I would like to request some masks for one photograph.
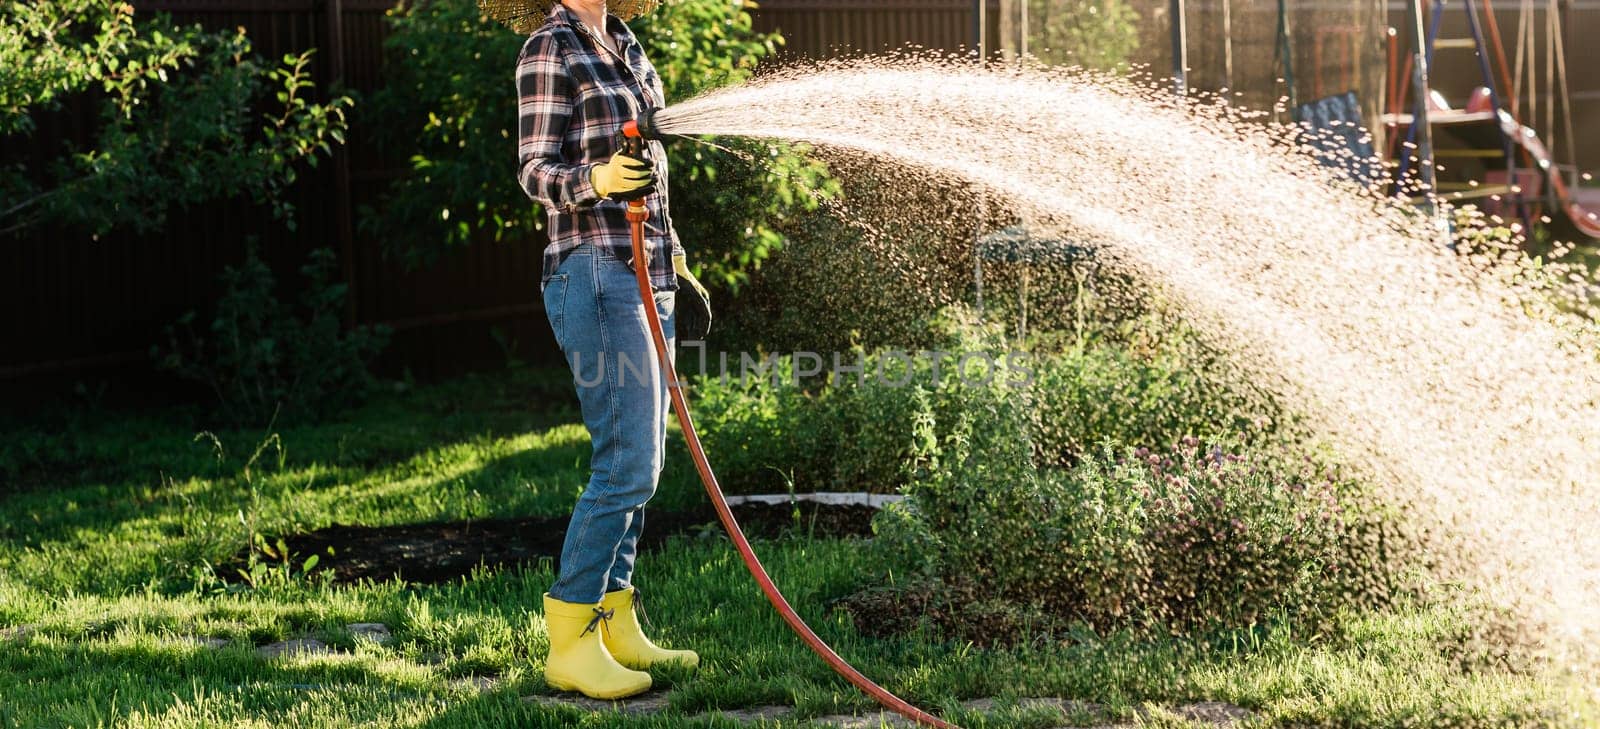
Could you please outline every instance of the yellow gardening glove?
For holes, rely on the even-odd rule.
[[[642,198],[654,190],[654,177],[652,167],[644,161],[624,154],[616,154],[608,162],[595,165],[591,168],[590,177],[593,186],[600,197],[612,197],[616,199],[629,200]]]
[[[676,334],[679,341],[703,341],[709,332],[712,316],[708,291],[690,272],[685,254],[675,254],[673,258],[673,264],[680,283],[677,299],[676,318]]]
[[[680,253],[673,255],[673,267],[681,282],[685,282],[692,287],[701,298],[709,302],[709,294],[706,288],[697,280],[688,267],[686,254]]]

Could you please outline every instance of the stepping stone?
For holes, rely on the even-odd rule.
[[[38,624],[25,624],[2,629],[0,629],[0,640],[9,640],[22,641],[38,633]]]
[[[735,506],[747,504],[784,505],[800,501],[836,506],[852,506],[863,505],[881,510],[885,505],[904,502],[907,497],[902,494],[881,494],[858,492],[819,492],[817,493],[745,495],[736,495],[724,497],[729,506]]]
[[[547,706],[568,706],[590,712],[612,711],[632,715],[654,714],[668,707],[667,692],[652,692],[620,701],[595,700],[573,693],[525,696],[522,700]],[[1105,710],[1100,704],[1057,698],[1019,698],[1013,703],[990,698],[975,699],[963,702],[963,707],[971,711],[991,713],[1012,705],[1024,709],[1057,711],[1066,719],[1078,720],[1084,717],[1101,718]],[[882,711],[863,715],[834,714],[810,719],[807,725],[834,729],[918,729],[915,723],[892,712]],[[1229,727],[1253,715],[1249,710],[1222,702],[1206,701],[1165,710],[1180,718],[1211,724],[1218,727]],[[794,711],[792,706],[770,705],[740,709],[720,709],[694,715],[699,718],[717,716],[746,723],[790,719]],[[471,689],[476,681],[481,690],[490,690],[498,681],[491,677],[469,677],[453,680],[451,684]],[[1097,724],[1098,729],[1133,729],[1137,724]]]
[[[787,706],[772,705],[744,709],[722,710],[717,710],[711,713],[743,722],[773,721],[785,718],[793,713],[793,708]]]
[[[500,682],[498,678],[487,676],[468,676],[451,680],[450,685],[458,689],[483,693],[491,691],[497,687]]]
[[[357,641],[364,639],[370,640],[379,644],[387,644],[392,638],[391,632],[387,625],[380,623],[355,623],[344,626]]]
[[[228,645],[229,641],[227,639],[211,637],[183,636],[178,639],[179,642],[190,644],[209,649],[218,649]]]
[[[811,719],[812,725],[824,727],[834,727],[838,729],[879,729],[883,727],[889,727],[895,729],[918,729],[919,725],[897,714],[890,712],[880,712],[863,716],[847,715],[831,715]]]
[[[1252,712],[1241,707],[1223,702],[1206,701],[1181,706],[1173,709],[1173,713],[1185,719],[1210,723],[1219,726],[1230,726],[1252,716]]]
[[[964,708],[974,711],[985,712],[994,712],[997,708],[998,700],[994,698],[980,698],[966,701],[962,704]]]
[[[335,650],[318,640],[305,638],[283,641],[263,646],[257,648],[257,653],[268,658],[274,658],[298,655],[331,655]]]
[[[542,704],[548,706],[570,706],[589,712],[612,711],[633,715],[658,713],[668,707],[667,692],[662,692],[651,692],[615,701],[596,700],[574,693],[566,693],[555,695],[535,695],[523,697],[522,701]]]
[[[1103,707],[1094,703],[1051,697],[1030,698],[1018,698],[1015,702],[1016,707],[1027,710],[1047,709],[1056,711],[1066,718],[1099,717],[1103,715]],[[1001,707],[1009,705],[995,698],[981,698],[963,702],[963,707],[969,710],[987,713],[998,711]]]

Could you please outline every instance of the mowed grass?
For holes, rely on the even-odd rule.
[[[798,719],[767,726],[802,726],[806,717],[872,709],[872,704],[808,653],[771,609],[718,529],[687,535],[642,558],[636,582],[647,591],[655,636],[669,645],[697,648],[705,661],[699,672],[659,671],[656,685],[671,688],[668,712],[642,718],[539,705],[523,698],[544,692],[541,660],[546,644],[540,597],[553,579],[551,564],[479,573],[452,585],[424,586],[388,582],[337,586],[299,569],[306,555],[254,588],[223,584],[211,575],[259,533],[274,536],[340,523],[376,525],[568,513],[585,480],[588,446],[564,373],[523,369],[385,395],[338,421],[310,427],[204,432],[183,411],[138,415],[86,411],[53,413],[7,426],[0,460],[0,627],[33,624],[33,634],[0,642],[0,727],[256,727],[652,727],[739,726],[703,712],[781,703],[798,707]],[[861,541],[815,537],[799,527],[789,538],[757,542],[763,560],[803,615],[849,660],[896,693],[972,726],[1042,727],[1060,722],[1014,707],[985,717],[960,710],[967,698],[1056,696],[1103,704],[1115,718],[1164,726],[1182,724],[1161,709],[1199,700],[1227,701],[1253,710],[1258,725],[1485,726],[1592,723],[1594,715],[1549,669],[1511,669],[1468,649],[1476,617],[1447,603],[1346,616],[1329,635],[1296,635],[1265,629],[1210,643],[1078,635],[993,650],[947,641],[925,632],[888,639],[863,637],[831,602],[858,589],[898,578]],[[681,453],[675,453],[654,506],[686,507],[705,499]],[[267,659],[254,646],[302,635],[342,648],[335,656]],[[345,624],[385,622],[395,636],[386,646],[352,638]],[[461,680],[483,675],[498,681],[484,693]],[[220,650],[195,645],[195,636],[230,640]]]

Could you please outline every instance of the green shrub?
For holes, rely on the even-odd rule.
[[[1030,50],[1046,63],[1064,63],[1099,69],[1110,69],[1125,65],[1138,47],[1139,13],[1130,3],[1123,0],[1094,0],[1090,2],[1064,2],[1060,0],[1023,0],[1029,4]]]
[[[195,329],[197,315],[191,311],[167,328],[168,346],[151,348],[159,367],[206,386],[214,393],[219,416],[236,425],[260,425],[279,415],[316,417],[356,402],[369,391],[373,379],[367,365],[386,343],[390,332],[384,327],[358,327],[346,331],[342,324],[346,287],[334,279],[339,266],[332,250],[318,248],[301,271],[307,283],[297,308],[285,305],[279,297],[272,272],[251,249],[239,267],[226,267],[221,277],[224,290],[204,334]]]
[[[1161,450],[1176,448],[1185,438],[1238,440],[1252,446],[1282,439],[1280,429],[1289,419],[1263,391],[1225,377],[1225,368],[1184,324],[1158,312],[1149,312],[1111,328],[1092,332],[1081,342],[1056,351],[1036,351],[1033,395],[1037,413],[1031,426],[1042,463],[1069,466],[1106,441]]]
[[[779,358],[780,381],[755,380],[738,387],[704,379],[697,407],[714,464],[726,475],[792,474],[794,488],[903,492],[910,500],[879,515],[877,544],[897,572],[913,572],[912,585],[939,584],[933,592],[963,597],[930,608],[957,637],[972,638],[986,620],[1047,626],[1187,632],[1241,628],[1280,618],[1317,623],[1343,605],[1383,603],[1406,585],[1400,566],[1416,557],[1396,515],[1354,481],[1334,477],[1300,456],[1271,400],[1217,374],[1221,369],[1195,336],[1153,312],[1059,349],[1039,347],[1022,362],[1031,382],[1011,371],[990,379],[954,376],[948,358],[936,382],[930,357],[912,358],[909,372],[891,350],[855,351],[845,361],[864,365],[862,379],[793,381],[794,358]],[[1001,326],[979,323],[970,311],[951,306],[925,324],[926,339],[950,354],[983,352],[1000,362],[1013,356]],[[1236,453],[1200,446],[1202,442],[1233,444]]]
[[[918,427],[948,420],[939,413],[951,403],[945,391],[959,387],[950,362],[945,362],[936,387],[935,361],[914,351],[886,350],[868,352],[859,347],[837,355],[841,366],[862,368],[860,375],[841,372],[834,377],[833,354],[822,354],[822,374],[796,379],[794,355],[780,355],[766,376],[740,368],[738,356],[730,357],[730,370],[725,377],[702,377],[696,386],[695,411],[701,431],[719,473],[730,490],[771,492],[778,483],[800,490],[898,492],[916,474],[927,437]],[[1004,356],[995,330],[977,325],[966,311],[952,307],[928,324],[930,346],[953,356],[973,352]]]
[[[935,396],[925,379],[903,387],[890,386],[873,376],[858,384],[843,384],[829,388],[820,416],[826,419],[829,432],[836,434],[837,442],[827,451],[833,455],[830,490],[892,493],[900,491],[915,473],[919,453],[927,449],[919,440],[926,427],[937,421]],[[873,365],[889,364],[881,358],[867,358],[866,362]]]
[[[1226,431],[1248,408],[1225,388],[1177,365],[1185,359],[1140,361],[1139,352],[1102,343],[1096,349],[1036,357],[1029,365],[1038,377],[1030,388],[960,384],[938,389],[934,419],[918,423],[906,504],[882,513],[876,525],[891,562],[948,585],[955,593],[982,597],[982,617],[952,605],[950,620],[966,635],[971,621],[1017,609],[1046,626],[1082,622],[1100,630],[1127,629],[1183,632],[1248,627],[1278,615],[1314,624],[1344,605],[1384,603],[1404,588],[1403,565],[1414,564],[1418,551],[1398,527],[1399,518],[1363,487],[1271,440],[1276,434],[1267,425],[1248,432],[1265,450],[1228,451],[1206,446],[1193,433],[1210,433],[1215,442],[1240,443]],[[1097,391],[1130,399],[1122,416],[1082,418],[1094,410]],[[1083,353],[1096,351],[1113,366],[1107,373],[1084,368]],[[1176,398],[1177,406],[1139,404],[1146,398]],[[1067,408],[1048,402],[1066,393]],[[1194,377],[1183,389],[1168,386]]]
[[[705,375],[694,380],[691,390],[696,424],[724,488],[732,493],[774,493],[790,485],[802,491],[820,490],[828,472],[826,454],[835,442],[834,434],[826,429],[827,423],[820,418],[821,409],[814,396],[792,380],[792,359],[778,358],[774,372],[742,379],[736,371],[723,376]]]
[[[55,0],[43,3],[0,3],[0,136],[8,148],[27,149],[36,127],[59,124],[67,101],[85,101],[79,120],[96,119],[89,138],[54,143],[48,156],[24,155],[0,165],[0,235],[51,223],[97,235],[121,228],[150,232],[166,224],[169,209],[247,194],[293,226],[294,220],[285,193],[296,180],[299,162],[313,165],[344,139],[347,96],[315,101],[311,50],[272,63],[257,56],[243,30],[213,32],[174,24],[163,15],[136,14],[131,3],[102,0]]]
[[[1114,334],[1093,334],[1082,345],[1013,353],[999,324],[979,322],[970,310],[955,305],[924,321],[922,340],[931,349],[948,353],[951,358],[978,352],[1007,368],[996,376],[998,388],[977,388],[988,397],[1026,403],[1026,416],[1009,431],[1013,438],[1028,442],[1043,465],[1069,466],[1103,441],[1162,449],[1174,447],[1185,438],[1231,438],[1254,444],[1271,441],[1281,417],[1267,398],[1216,378],[1216,363],[1184,328],[1150,313],[1121,324]],[[730,484],[772,484],[777,474],[792,474],[796,488],[894,493],[916,476],[919,460],[928,457],[925,438],[939,439],[966,408],[979,406],[947,360],[936,385],[933,361],[914,350],[880,349],[869,352],[858,346],[839,356],[843,365],[862,365],[864,373],[829,382],[826,375],[795,385],[792,356],[779,357],[781,382],[756,378],[744,384],[702,381],[696,406],[707,440]],[[935,432],[917,432],[916,425],[935,422]],[[831,371],[831,355],[824,355],[824,372]],[[1028,368],[1029,380],[1012,366]]]
[[[1349,549],[1360,540],[1363,523],[1347,515],[1349,484],[1294,473],[1259,459],[1199,448],[1197,440],[1166,456],[1144,449],[1105,448],[1070,470],[1034,468],[1024,454],[980,435],[1000,423],[976,417],[948,439],[938,469],[910,486],[910,505],[895,507],[879,518],[880,534],[889,552],[925,573],[1055,618],[1081,621],[1099,630],[1127,628],[1178,632],[1247,627],[1280,615],[1314,623],[1341,606],[1375,600],[1374,587],[1397,584],[1395,556]]]

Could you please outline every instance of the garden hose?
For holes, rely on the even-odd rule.
[[[682,387],[671,358],[658,312],[655,306],[645,303],[644,308],[658,365],[669,391],[672,404],[695,467],[721,521],[746,566],[770,602],[795,633],[838,674],[886,707],[921,725],[943,729],[958,729],[953,725],[926,713],[881,687],[852,666],[828,646],[804,621],[783,596],[762,565],[735,519],[710,465],[693,423]],[[644,225],[651,213],[641,200],[631,200],[625,213],[631,229],[633,267],[642,302],[652,302],[654,298],[649,276],[648,252],[644,244]],[[638,124],[630,122],[624,128],[624,134],[642,147],[642,137]]]

